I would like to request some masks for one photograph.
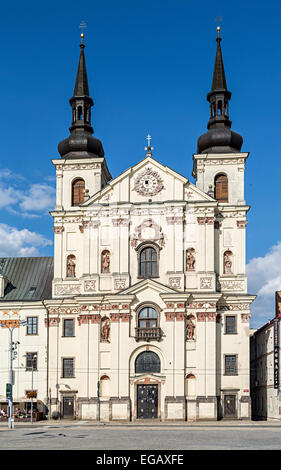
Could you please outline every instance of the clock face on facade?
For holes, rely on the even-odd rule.
[[[139,174],[136,178],[135,183],[135,190],[140,194],[144,196],[151,196],[155,195],[159,192],[164,188],[163,181],[158,173],[154,170],[150,168],[147,168]]]

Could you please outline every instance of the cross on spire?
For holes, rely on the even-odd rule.
[[[84,29],[86,29],[86,27],[87,27],[85,22],[83,21],[82,20],[79,26],[80,29],[82,29],[81,36],[81,41],[83,44],[84,34]]]
[[[222,19],[219,15],[216,19],[216,20],[218,24],[217,28],[218,36],[219,37],[220,37],[220,33],[221,29],[220,24],[222,21]]]
[[[145,149],[147,151],[146,155],[149,156],[153,155],[152,154],[152,150],[154,150],[154,147],[151,146],[151,142],[152,138],[150,134],[148,134],[146,138],[146,139],[148,142],[147,148],[146,146]]]

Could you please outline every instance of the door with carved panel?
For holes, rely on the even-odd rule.
[[[137,419],[158,419],[158,385],[137,385]]]

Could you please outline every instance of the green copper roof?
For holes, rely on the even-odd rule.
[[[0,298],[0,301],[35,301],[47,299],[51,299],[52,293],[52,284],[54,267],[53,266],[53,257],[23,257],[19,258],[0,258],[0,272],[8,281],[4,293],[4,297]]]

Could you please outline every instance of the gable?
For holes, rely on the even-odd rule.
[[[108,183],[106,187],[91,197],[80,207],[89,207],[96,204],[127,203],[139,204],[140,203],[172,201],[203,201],[214,201],[214,199],[201,191],[186,178],[168,167],[160,163],[149,156],[130,168]]]

